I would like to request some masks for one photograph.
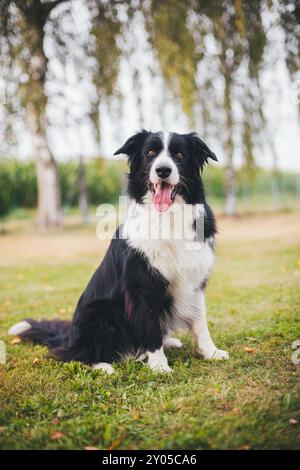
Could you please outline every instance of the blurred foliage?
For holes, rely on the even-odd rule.
[[[160,64],[163,76],[167,84],[181,103],[183,111],[192,119],[193,117],[193,107],[195,103],[197,89],[196,82],[197,62],[199,59],[196,49],[196,44],[192,33],[188,27],[188,16],[190,5],[189,0],[169,0],[165,2],[158,0],[152,0],[150,6],[150,10],[145,9],[145,21],[150,37],[150,42],[157,55],[158,60]]]
[[[278,4],[280,15],[280,22],[285,34],[286,56],[286,60],[289,71],[292,76],[296,75],[300,69],[300,56],[299,52],[300,48],[300,0],[280,0]]]
[[[272,171],[260,168],[256,168],[256,171],[251,173],[249,178],[249,171],[246,165],[237,170],[236,175],[236,190],[238,198],[263,195],[274,197],[273,193],[274,177]],[[203,177],[208,198],[225,199],[225,177],[224,168],[215,166],[207,169]],[[300,174],[284,171],[281,172],[278,172],[278,177],[277,181],[278,185],[278,196],[288,195],[300,198]]]
[[[8,159],[10,160],[0,160],[0,215],[4,215],[12,209],[19,207],[31,208],[36,207],[37,201],[37,185],[34,161],[20,161]],[[96,205],[103,203],[115,203],[121,192],[122,184],[120,173],[120,162],[113,162],[98,158],[99,159],[91,159],[86,162],[86,180],[89,204]],[[78,183],[78,163],[73,161],[59,163],[58,167],[61,186],[62,198],[62,202],[64,206],[74,206],[78,205],[79,192]]]
[[[239,121],[242,130],[241,136],[246,164],[252,166],[254,158],[252,134],[259,130],[263,122],[262,101],[259,86],[258,76],[263,62],[264,51],[267,41],[266,31],[262,21],[262,14],[266,3],[262,0],[254,0],[250,2],[245,0],[216,0],[195,2],[191,0],[169,0],[162,2],[158,0],[145,2],[144,13],[146,26],[152,47],[156,52],[163,76],[182,106],[183,111],[189,116],[192,123],[199,104],[202,111],[203,125],[207,126],[210,122],[214,122],[215,132],[224,137],[228,159],[232,158],[234,148],[233,135],[235,128],[233,114],[233,102],[237,100],[235,88],[239,87],[239,101],[243,114]],[[225,116],[220,113],[216,116],[208,110],[206,101],[215,93],[215,84],[218,77],[223,77],[223,97],[217,107],[224,110]],[[205,64],[205,82],[199,75],[199,67],[201,63]]]
[[[20,161],[3,158],[0,162],[0,215],[6,215],[11,209],[22,208],[36,208],[37,196],[37,187],[34,161]],[[124,161],[111,161],[98,158],[87,160],[85,164],[88,198],[90,205],[98,205],[102,203],[117,203],[119,196],[122,192],[122,178],[125,168]],[[237,187],[237,197],[254,194],[272,195],[273,176],[272,171],[259,169],[249,178],[248,168],[244,167],[237,171],[236,183]],[[64,207],[77,206],[79,194],[78,183],[78,163],[74,161],[58,163],[62,195],[62,202]],[[223,200],[225,196],[224,167],[210,166],[206,171],[203,176],[208,198],[215,198]],[[278,187],[280,195],[284,194],[296,196],[300,189],[300,175],[281,171],[278,175]]]
[[[99,141],[100,124],[99,107],[102,96],[108,99],[118,94],[116,87],[119,71],[121,52],[117,39],[121,32],[121,25],[114,2],[100,2],[89,0],[88,4],[91,12],[91,29],[90,33],[91,39],[88,49],[91,56],[94,60],[94,65],[91,72],[92,77],[92,81],[95,87],[95,99],[91,102],[90,117]]]
[[[80,38],[74,26],[74,3],[70,0],[0,0],[0,58],[1,74],[6,77],[5,85],[6,99],[5,105],[9,115],[20,116],[25,123],[24,110],[32,112],[32,107],[38,116],[44,116],[49,99],[54,98],[44,86],[58,79],[49,73],[49,63],[53,60],[62,67],[60,73],[60,81],[63,73],[66,82],[67,68],[73,63],[77,84],[84,83],[89,80],[91,86],[86,101],[86,109],[80,120],[88,118],[98,142],[100,137],[99,132],[100,126],[99,105],[101,100],[119,95],[116,88],[121,54],[117,39],[121,32],[121,23],[118,17],[118,5],[115,1],[84,0],[83,6],[88,12],[87,21],[88,35]],[[78,121],[78,116],[73,116],[69,108],[62,110],[68,118],[59,123],[60,127],[67,122]],[[11,127],[8,114],[5,120],[8,132]],[[45,49],[45,40],[51,43],[51,48]],[[62,86],[58,94],[58,98],[63,98]],[[47,115],[49,127],[51,121]],[[61,4],[61,9],[55,8]],[[64,100],[60,99],[60,105]]]

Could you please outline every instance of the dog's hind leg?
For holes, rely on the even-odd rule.
[[[108,363],[102,362],[94,364],[93,363],[92,368],[95,370],[102,370],[108,374],[112,375],[115,371],[112,365]]]

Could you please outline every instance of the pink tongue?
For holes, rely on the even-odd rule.
[[[154,201],[155,207],[158,211],[163,212],[168,210],[171,204],[171,197],[172,187],[169,185],[163,184],[158,184],[156,187],[154,197]]]

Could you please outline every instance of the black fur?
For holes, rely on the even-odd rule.
[[[117,361],[125,354],[139,355],[146,351],[153,351],[161,347],[164,330],[162,321],[170,312],[172,301],[168,288],[168,284],[160,274],[152,268],[144,257],[128,246],[126,241],[116,237],[111,244],[102,263],[96,271],[78,302],[72,322],[54,321],[43,320],[39,322],[31,319],[26,319],[33,327],[21,334],[23,338],[46,345],[50,348],[52,356],[63,361],[75,360],[90,364],[101,362],[110,362]]]
[[[168,283],[159,272],[152,267],[144,256],[129,246],[126,240],[121,239],[118,235],[113,239],[105,256],[79,300],[72,321],[39,321],[28,319],[31,328],[20,335],[25,339],[43,344],[49,347],[52,356],[63,361],[77,360],[88,364],[117,361],[127,354],[139,355],[146,351],[154,351],[161,347],[165,331],[164,326],[172,313],[172,296]],[[202,203],[205,207],[204,230],[204,237],[212,239],[216,231],[214,215],[205,200],[205,195],[200,173],[209,158],[216,160],[215,156],[195,133],[180,135],[173,133],[169,145],[169,152],[178,167],[183,182],[178,185],[177,191],[188,204]],[[130,168],[128,186],[129,196],[141,204],[148,189],[147,182],[151,161],[145,156],[150,148],[160,152],[163,145],[160,133],[152,133],[144,130],[129,139],[115,154],[124,153],[128,155]],[[179,151],[183,158],[177,156]]]

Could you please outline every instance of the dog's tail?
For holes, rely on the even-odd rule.
[[[71,322],[62,320],[43,320],[39,321],[32,319],[27,319],[20,322],[11,327],[8,332],[11,335],[19,336],[23,339],[36,343],[48,346],[50,348],[56,348],[62,346],[70,327]]]

